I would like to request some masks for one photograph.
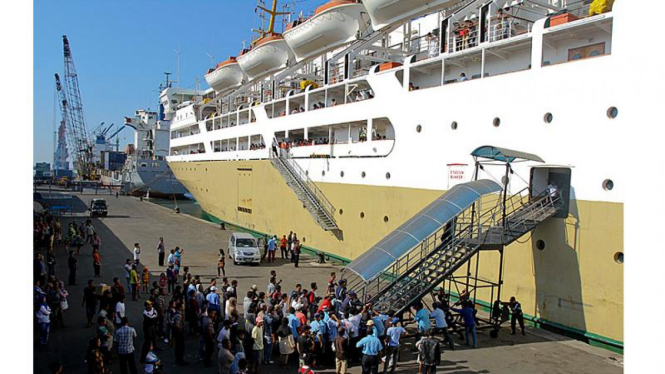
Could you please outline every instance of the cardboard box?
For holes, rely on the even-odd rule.
[[[574,15],[569,13],[564,13],[564,14],[553,16],[550,19],[550,27],[552,27],[574,21],[578,19],[579,18]]]
[[[396,62],[388,62],[380,64],[378,72],[379,71],[383,71],[395,68],[400,66],[403,64]]]
[[[102,296],[105,291],[108,290],[110,291],[110,286],[106,285],[107,284],[100,283],[100,284],[96,286],[95,293],[95,295],[100,296]]]

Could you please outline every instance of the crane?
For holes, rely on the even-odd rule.
[[[68,147],[71,149],[71,144],[68,146],[67,141],[71,138],[67,134],[66,118],[67,116],[66,101],[62,92],[62,88],[58,74],[55,74],[57,95],[62,117],[58,128],[57,143],[54,160],[54,168],[56,177],[59,177],[61,173],[66,173],[69,169],[69,162],[68,160],[69,156]]]
[[[65,92],[60,79],[59,74],[55,73],[56,90],[58,95],[58,101],[61,114],[61,122],[59,134],[62,133],[65,137],[68,149],[78,153],[77,151],[78,147],[76,141],[76,136],[73,127],[69,123],[69,114],[68,103]],[[73,159],[74,167],[78,169],[78,159]]]
[[[79,178],[84,179],[93,179],[95,170],[93,162],[93,145],[88,137],[83,114],[83,109],[77,74],[73,59],[69,42],[66,35],[63,35],[64,69],[64,88],[59,91],[65,95],[61,101],[67,113],[66,124],[70,130],[69,133],[72,138],[73,147],[71,148],[75,153]]]

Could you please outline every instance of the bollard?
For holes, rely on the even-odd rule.
[[[179,207],[175,207],[174,211],[175,211],[176,214],[179,214],[180,213],[180,209]]]

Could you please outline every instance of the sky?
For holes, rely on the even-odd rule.
[[[55,95],[54,73],[64,74],[62,35],[68,36],[78,76],[86,125],[90,134],[100,123],[121,125],[125,116],[132,116],[136,109],[158,109],[158,89],[166,71],[173,73],[171,79],[176,79],[176,50],[180,50],[180,86],[195,88],[198,77],[202,88],[208,88],[203,77],[207,69],[241,50],[243,41],[251,40],[251,29],[261,25],[255,13],[256,0],[190,0],[186,1],[166,0],[34,0],[34,141],[34,162],[53,162],[54,108],[57,124],[61,121]],[[121,149],[133,139],[133,131],[127,128],[119,134]]]

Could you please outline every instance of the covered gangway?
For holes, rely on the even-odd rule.
[[[502,187],[496,182],[489,180],[478,180],[454,186],[397,228],[348,265],[344,271],[353,273],[362,279],[364,283],[370,282],[380,275],[400,258],[408,253],[414,248],[450,221],[468,208],[477,200],[484,195],[501,191]]]
[[[524,152],[493,146],[482,146],[475,149],[471,154],[476,160],[480,158],[505,163],[512,163],[518,161],[530,161],[545,162],[539,156]]]

